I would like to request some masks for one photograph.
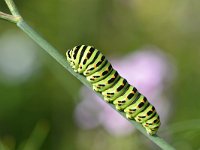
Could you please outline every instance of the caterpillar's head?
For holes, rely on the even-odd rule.
[[[66,55],[68,61],[70,62],[72,58],[72,49],[68,49],[70,50],[67,50]]]
[[[67,50],[66,54],[67,60],[70,64],[70,65],[74,70],[75,66],[75,65],[72,54],[73,50],[74,49],[71,49]]]

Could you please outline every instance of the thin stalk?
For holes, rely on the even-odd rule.
[[[23,20],[18,11],[13,1],[14,0],[5,0],[5,1],[9,8],[14,18],[14,16],[21,18],[15,22],[20,29],[22,30],[33,40],[41,47],[51,56],[60,64],[65,68],[78,79],[85,85],[90,88],[92,87],[90,83],[81,75],[77,73],[75,73],[72,69],[64,56],[58,52],[59,51],[55,48],[43,38]],[[174,148],[170,145],[163,139],[160,137],[156,135],[152,136],[148,135],[143,127],[138,123],[133,120],[127,120],[130,122],[142,133],[154,143],[158,145],[161,148],[165,150],[172,150],[176,149]],[[125,118],[125,113],[121,112],[118,112]],[[2,18],[6,20],[8,20],[9,19],[5,17],[3,18],[0,13],[0,18]],[[98,93],[95,93],[99,96],[103,99],[102,95]],[[110,105],[114,110],[114,105],[110,104],[107,105]]]
[[[17,8],[13,0],[5,0],[6,3],[10,11],[13,16],[21,16],[19,13]]]

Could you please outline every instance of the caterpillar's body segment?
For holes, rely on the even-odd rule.
[[[121,77],[114,86],[111,87],[113,88],[110,88],[102,92],[103,97],[104,95],[104,100],[106,100],[108,102],[113,102],[113,101],[124,93],[125,93],[126,90],[129,86],[128,82],[126,81],[127,80]]]
[[[115,100],[114,100],[113,104],[115,105],[117,110],[123,110],[133,102],[135,101],[138,94],[137,89],[132,86],[129,86],[128,90],[127,88],[124,94],[119,97]]]
[[[102,92],[109,88],[113,86],[120,77],[118,73],[116,73],[118,72],[112,69],[111,73],[107,75],[107,77],[103,79],[102,80],[97,82],[93,84],[93,87],[94,91],[101,92]]]
[[[106,77],[107,77],[108,74],[111,73],[112,69],[113,71],[111,64],[108,62],[103,65],[105,66],[102,66],[101,70],[99,70],[88,76],[86,78],[89,82],[94,83],[103,79]]]
[[[67,59],[74,71],[79,73],[85,76],[88,81],[93,85],[93,90],[102,94],[105,101],[110,102],[114,104],[117,110],[124,111],[128,119],[133,119],[137,122],[141,123],[146,130],[148,134],[152,135],[156,134],[157,131],[161,123],[158,115],[155,109],[142,94],[139,93],[137,89],[129,84],[126,79],[122,78],[118,73],[112,66],[102,53],[96,49],[92,46],[81,45],[75,47],[71,49],[66,52]]]
[[[137,100],[132,104],[130,105],[125,109],[124,110],[125,114],[126,112],[126,117],[130,119],[134,119],[135,117],[138,113],[143,111],[148,105],[149,107],[149,103],[146,98],[147,97],[145,97],[141,94],[137,95],[139,96]]]

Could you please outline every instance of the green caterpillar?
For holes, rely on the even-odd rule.
[[[84,75],[89,82],[93,85],[93,90],[102,94],[105,101],[109,102],[114,104],[117,110],[125,112],[128,119],[133,119],[137,122],[141,123],[146,130],[148,134],[152,135],[156,134],[157,131],[161,123],[158,115],[154,107],[147,101],[146,97],[139,93],[137,89],[129,84],[126,79],[120,76],[117,71],[113,69],[112,65],[110,63],[100,51],[96,49],[92,46],[79,45],[71,49],[66,52],[67,59],[74,71]]]

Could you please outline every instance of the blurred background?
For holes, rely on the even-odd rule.
[[[161,116],[162,126],[157,133],[178,149],[185,150],[200,149],[200,114],[199,110],[200,106],[200,68],[200,27],[200,0],[167,0],[163,1],[155,0],[83,0],[31,0],[27,1],[21,0],[16,0],[16,4],[27,22],[40,33],[64,55],[66,50],[80,44],[93,45],[104,53],[113,63],[114,68],[131,83],[135,85],[155,106]],[[110,150],[155,149],[160,149],[140,133],[128,122],[107,106],[103,101],[98,99],[91,91],[86,88],[74,77],[62,67],[13,24],[0,20],[0,150],[97,150],[106,149]],[[4,2],[0,0],[0,11],[9,12]]]

